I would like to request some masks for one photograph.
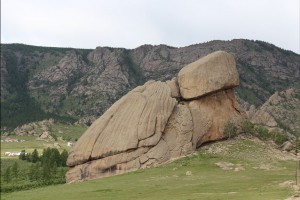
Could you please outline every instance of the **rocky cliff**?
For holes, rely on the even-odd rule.
[[[93,50],[39,47],[15,44],[1,44],[1,125],[14,127],[28,121],[39,120],[47,118],[67,117],[76,120],[80,119],[80,122],[89,123],[98,117],[119,98],[135,87],[151,79],[155,80],[166,81],[177,75],[181,68],[214,51],[223,50],[229,52],[234,56],[240,77],[240,87],[236,89],[238,99],[248,105],[260,106],[272,95],[277,91],[281,91],[293,87],[298,94],[300,86],[299,80],[300,76],[300,56],[292,52],[283,50],[271,44],[259,41],[241,40],[233,40],[231,41],[215,41],[178,48],[162,45],[155,46],[149,45],[144,45],[134,49],[99,47]]]
[[[233,122],[237,125],[241,123],[245,115],[236,101],[233,88],[239,85],[239,79],[234,58],[231,54],[221,51],[216,51],[188,65],[179,71],[178,77],[167,82],[155,81],[150,81],[141,86],[137,87],[124,96],[114,104],[98,119],[94,122],[82,136],[70,152],[67,163],[70,168],[67,174],[67,182],[103,177],[158,165],[192,153],[203,143],[224,138],[224,128],[227,123]]]
[[[252,123],[266,126],[269,129],[274,129],[279,128],[287,132],[292,133],[300,130],[300,98],[299,94],[297,94],[293,88],[291,88],[280,92],[276,92],[261,106],[257,108],[252,105],[247,112],[248,117]]]

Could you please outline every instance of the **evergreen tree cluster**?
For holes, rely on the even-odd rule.
[[[20,155],[19,158],[19,159],[34,163],[41,162],[42,165],[48,165],[52,167],[55,165],[58,167],[65,167],[67,166],[66,163],[68,155],[68,152],[64,149],[61,153],[55,148],[49,148],[49,147],[46,149],[44,149],[42,155],[39,155],[37,149],[33,149],[35,150],[31,153],[26,153],[25,150],[22,150]]]
[[[28,172],[28,177],[30,181],[36,181],[41,182],[45,184],[50,184],[63,181],[61,179],[64,181],[65,170],[67,157],[68,157],[68,153],[65,149],[61,153],[55,148],[46,148],[48,149],[44,149],[42,155],[39,155],[38,151],[36,149],[31,153],[26,154],[25,150],[23,150],[19,157],[19,159],[23,160],[27,160],[28,162],[32,162],[32,164]]]
[[[8,183],[12,181],[13,178],[18,180],[20,171],[19,164],[16,162],[15,161],[13,165],[6,168],[4,175],[3,180]]]

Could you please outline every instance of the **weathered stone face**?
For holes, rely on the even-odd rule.
[[[167,85],[170,87],[171,91],[171,97],[176,98],[177,98],[181,97],[179,89],[178,82],[177,78],[176,77],[171,80],[169,81],[166,81]]]
[[[227,89],[235,87],[239,85],[239,78],[234,57],[230,54],[226,52],[222,51],[217,51],[206,56],[192,63],[181,69],[178,75],[178,79],[180,90],[181,96],[185,99],[192,99],[224,89]]]
[[[231,80],[230,77],[237,82],[231,83],[225,80],[221,87],[218,82],[208,91],[209,95],[197,97],[203,95],[203,91],[198,92],[194,85],[186,85],[184,88],[188,90],[195,90],[192,101],[183,101],[179,102],[175,99],[180,99],[182,95],[179,91],[179,87],[184,81],[178,84],[176,78],[166,82],[160,82],[150,81],[145,84],[134,89],[118,101],[90,126],[88,130],[84,133],[70,153],[67,163],[70,168],[66,176],[68,182],[98,178],[126,172],[141,168],[145,168],[158,165],[179,157],[188,155],[194,152],[198,146],[205,142],[217,140],[223,138],[223,128],[228,121],[238,121],[242,117],[243,113],[239,108],[235,98],[233,89],[222,90],[223,86],[233,87],[238,82],[238,77],[233,73],[228,73],[226,79]],[[226,52],[218,52],[204,58],[200,63],[205,63],[210,62],[209,66],[215,64],[220,65],[224,58],[221,56],[228,56]],[[206,77],[211,79],[203,82],[207,83],[216,80],[210,75]],[[228,64],[233,64],[229,55],[229,61],[225,59]],[[193,83],[196,84],[198,80],[194,80]],[[197,66],[192,69],[197,71]],[[211,69],[217,69],[214,65]],[[191,79],[197,79],[194,75]],[[201,66],[198,71],[202,69]]]
[[[238,125],[242,119],[243,112],[237,102],[232,88],[227,90],[223,90],[212,94],[189,102],[188,105],[191,111],[194,125],[193,144],[197,147],[206,142],[211,141],[216,141],[224,138],[223,131],[224,126],[230,121]]]
[[[187,155],[195,151],[192,144],[193,130],[193,121],[192,117],[191,112],[187,105],[178,104],[174,109],[174,110],[167,124],[163,137],[164,141],[166,141],[167,144],[170,152],[170,157],[173,158],[177,158],[183,155]]]
[[[94,122],[79,140],[69,155],[67,162],[69,166],[73,166],[84,163],[89,161],[114,155],[141,147],[153,146],[158,143],[168,119],[176,103],[176,100],[170,97],[170,89],[165,83],[159,82],[150,82],[141,87],[139,87],[127,94],[118,101],[98,119]]]
[[[279,122],[283,125],[294,131],[300,130],[300,101],[297,97],[295,89],[290,88],[280,92],[276,92],[260,107],[256,109],[253,105],[247,112],[248,118],[253,124],[265,126],[269,131],[283,131],[282,126],[278,128]],[[289,110],[284,108],[292,108]]]

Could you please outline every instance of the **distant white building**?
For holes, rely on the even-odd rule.
[[[11,157],[16,156],[22,155],[21,154],[21,152],[5,152],[5,154],[3,155]]]

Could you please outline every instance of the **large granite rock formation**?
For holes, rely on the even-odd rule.
[[[67,163],[70,168],[66,176],[68,182],[98,178],[158,165],[179,157],[191,154],[203,143],[224,138],[223,132],[224,126],[230,121],[239,124],[244,115],[238,105],[232,88],[238,85],[239,79],[233,56],[225,52],[217,51],[187,66],[180,71],[178,77],[166,82],[150,81],[143,85],[136,88],[124,96],[102,115],[99,119],[94,122],[78,141],[70,153]]]
[[[230,54],[226,52],[222,51],[216,51],[192,63],[180,70],[178,76],[178,80],[180,87],[180,92],[182,97],[186,99],[191,99],[195,98],[220,90],[234,87],[239,85],[239,78],[234,57]]]

